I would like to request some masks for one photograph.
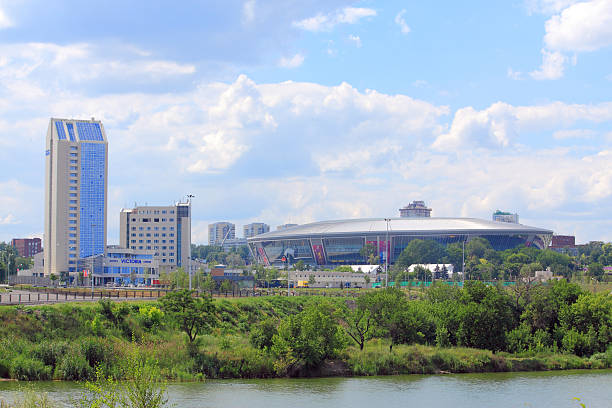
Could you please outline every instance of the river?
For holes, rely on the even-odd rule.
[[[213,380],[201,383],[174,383],[169,385],[169,397],[174,406],[180,408],[211,407],[236,408],[275,408],[300,407],[317,408],[322,407],[345,408],[368,407],[379,408],[420,407],[435,408],[439,407],[466,408],[483,407],[506,408],[525,407],[580,408],[574,397],[580,398],[587,408],[612,408],[612,370],[577,371],[468,374],[426,376],[417,375],[372,377],[300,379],[242,380]],[[50,398],[58,402],[58,406],[70,406],[69,401],[78,396],[81,390],[78,384],[67,382],[39,382],[28,384],[36,390],[47,392]],[[11,402],[19,393],[19,388],[27,384],[12,382],[0,382],[0,399]]]

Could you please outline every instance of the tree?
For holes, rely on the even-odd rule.
[[[375,244],[371,243],[368,243],[362,247],[359,252],[362,258],[366,260],[368,264],[373,265],[378,264],[379,262],[378,252]]]
[[[160,300],[163,310],[172,317],[180,329],[187,334],[190,343],[191,345],[198,335],[210,329],[214,325],[215,319],[214,313],[215,307],[210,296],[204,295],[198,297],[194,297],[194,291],[184,290],[178,290],[180,291],[170,292]]]
[[[305,264],[303,260],[298,260],[293,266],[294,270],[298,271],[302,271],[306,270],[307,265]]]
[[[402,332],[403,318],[406,317],[403,312],[406,308],[407,301],[405,296],[402,291],[396,288],[386,288],[383,290],[367,293],[359,299],[365,309],[369,311],[374,323],[375,322],[377,335],[388,338],[390,341],[389,351],[391,352],[394,344],[400,343],[403,339]]]
[[[440,263],[446,255],[446,250],[442,245],[432,240],[426,240],[414,239],[407,245],[398,258],[396,264],[403,267],[407,267],[413,264],[421,264]]]
[[[310,274],[309,276],[309,280],[308,281],[309,285],[314,285],[316,282],[315,276],[314,274]]]
[[[223,292],[228,292],[232,291],[233,287],[232,282],[228,279],[224,279],[221,284],[220,287],[220,291]]]
[[[487,250],[492,249],[491,245],[488,240],[480,237],[477,237],[470,240],[466,245],[466,253],[467,257],[484,258]]]
[[[347,335],[359,345],[360,350],[363,350],[365,343],[369,338],[372,325],[371,313],[367,306],[367,302],[362,300],[363,298],[357,298],[357,301],[344,306],[341,313],[341,321]]]
[[[49,277],[54,287],[56,284],[56,280],[57,282],[58,276],[56,274],[52,273],[51,273]]]
[[[598,280],[601,280],[601,278],[604,274],[603,264],[596,262],[589,264],[588,269],[588,274],[592,277]]]
[[[336,357],[346,344],[344,334],[337,320],[335,311],[330,302],[320,302],[322,303],[307,306],[305,310],[295,315],[290,315],[283,319],[278,328],[278,332],[272,338],[272,351],[278,360],[276,364],[278,371],[286,371],[303,367],[312,368],[318,367],[326,359]]]

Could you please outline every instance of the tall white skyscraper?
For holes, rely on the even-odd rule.
[[[102,123],[93,119],[89,120],[59,119],[51,118],[46,137],[44,261],[44,275],[52,273],[58,275],[67,272],[74,274],[79,270],[79,260],[90,259],[94,256],[103,255],[106,247],[108,179],[108,144]]]

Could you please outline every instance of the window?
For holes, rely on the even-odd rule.
[[[76,240],[69,240],[69,244],[76,245]]]
[[[166,254],[167,253],[162,253],[162,257],[163,255],[165,258]],[[165,249],[164,247],[163,249]]]
[[[169,220],[170,222],[174,222],[174,218],[170,218]]]
[[[151,230],[151,227],[149,226],[148,225],[147,230]]]
[[[142,243],[144,242],[144,241],[142,239],[137,242]],[[142,249],[142,248],[141,247],[141,249]]]
[[[71,172],[70,177],[77,177],[78,176],[77,173],[72,173]]]
[[[70,156],[72,157],[76,157],[79,155],[76,153],[70,153]]]
[[[79,182],[75,179],[71,179],[70,182],[70,184],[76,184]]]
[[[71,213],[70,212],[69,217],[76,218],[77,216],[77,214],[75,213]]]
[[[159,222],[159,218],[154,218],[154,222]]]
[[[77,194],[75,193],[70,193],[69,196],[72,197],[77,197]]]
[[[148,218],[144,218],[143,217],[142,222],[148,222],[151,220]]]
[[[161,220],[162,222],[166,222],[166,218],[162,218]]]
[[[166,250],[168,248],[166,246],[162,246],[162,250]]]
[[[69,224],[75,224],[78,222],[75,220],[69,220]]]
[[[69,236],[71,238],[76,238],[76,234],[72,233],[70,233]]]
[[[155,243],[156,243],[160,242],[157,240],[152,241]]]
[[[174,250],[174,246],[169,246],[168,249],[170,250]]]
[[[166,258],[162,259],[162,263],[166,263],[166,259],[164,259]]]
[[[70,160],[70,164],[78,164],[78,161],[76,160]]]
[[[174,240],[169,240],[169,243],[174,243]]]
[[[151,248],[151,246],[147,246],[147,250],[150,250]]]
[[[136,243],[136,240],[131,240],[131,243]]]
[[[149,237],[151,236],[151,233],[147,233],[146,236]]]
[[[164,226],[163,225],[162,230],[166,230],[166,227]]]
[[[70,207],[69,210],[72,211],[77,211],[77,208],[75,207]]]
[[[77,200],[70,200],[69,203],[72,204],[77,204]]]
[[[174,253],[170,252],[172,253],[169,253],[169,256],[172,257],[174,256]]]
[[[132,226],[131,230],[134,231],[136,230],[136,227],[134,226]]]
[[[154,246],[154,249],[157,250],[160,248],[158,246]],[[158,255],[157,252],[156,255]]]
[[[159,236],[159,233],[154,233],[154,236],[157,237]]]
[[[170,214],[174,214],[174,210],[170,210]]]
[[[76,151],[78,150],[77,146],[70,146],[70,150],[72,151]]]
[[[70,170],[73,171],[77,171],[77,166],[70,166]]]
[[[78,190],[76,186],[70,186],[69,190],[70,189],[72,191],[76,191]]]
[[[69,262],[67,263],[71,264],[75,264],[75,261],[73,260],[69,260]],[[70,268],[71,271],[74,271],[75,268]]]
[[[71,231],[75,231],[78,229],[75,227],[69,227],[69,230]]]
[[[132,222],[136,222],[136,219],[134,218],[132,218]]]
[[[174,228],[172,225],[170,228],[171,231],[175,229]]]
[[[134,233],[131,234],[132,237],[136,237],[136,234]]]
[[[144,228],[145,227],[140,226],[139,229],[140,230],[142,231]]]
[[[166,240],[163,240],[160,242],[165,243],[166,243]]]
[[[71,253],[70,255],[69,253],[69,258],[76,258],[76,254]]]
[[[145,235],[143,233],[139,233],[138,235],[139,237],[143,237]]]
[[[167,211],[166,210],[162,210],[162,214],[166,214]]]
[[[159,230],[159,227],[155,226],[154,229],[155,230]]]
[[[169,235],[170,237],[174,237],[174,233],[170,233]]]

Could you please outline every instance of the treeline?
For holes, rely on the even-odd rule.
[[[413,264],[452,264],[456,273],[461,271],[465,254],[465,267],[466,279],[487,280],[516,280],[522,278],[533,277],[535,271],[550,269],[555,276],[562,276],[568,278],[586,276],[599,280],[606,279],[604,272],[603,265],[612,264],[612,244],[592,243],[581,249],[582,253],[577,257],[573,257],[550,250],[541,250],[535,247],[520,246],[516,248],[502,251],[495,251],[486,239],[476,238],[465,244],[465,253],[462,243],[454,243],[444,246],[435,241],[417,239],[410,242],[400,255],[390,271],[392,279],[397,280],[423,279],[432,279],[431,273],[423,268],[411,273],[407,272],[407,267]],[[433,278],[452,279],[450,273],[447,278],[441,274]]]
[[[4,242],[0,242],[0,284],[7,283],[8,277],[16,275],[18,270],[31,268],[32,264],[32,260],[29,258],[20,257],[14,247]]]
[[[80,380],[93,378],[98,368],[105,376],[121,377],[120,364],[135,346],[157,361],[160,376],[175,380],[189,380],[205,378],[244,378],[307,375],[352,375],[450,371],[454,372],[574,368],[612,368],[612,296],[587,293],[574,284],[561,281],[550,285],[520,285],[512,291],[471,281],[463,289],[434,284],[420,300],[410,300],[404,291],[392,288],[368,291],[356,299],[309,297],[270,297],[233,300],[216,300],[184,290],[173,292],[158,302],[122,303],[102,300],[98,304],[0,308],[0,377],[27,380]],[[326,371],[330,361],[336,361],[342,370]]]
[[[247,246],[243,246],[235,248],[232,248],[226,251],[220,246],[202,245],[198,245],[192,244],[191,249],[193,258],[196,259],[206,260],[207,264],[223,264],[235,267],[247,265],[251,263],[251,258],[249,250]]]

